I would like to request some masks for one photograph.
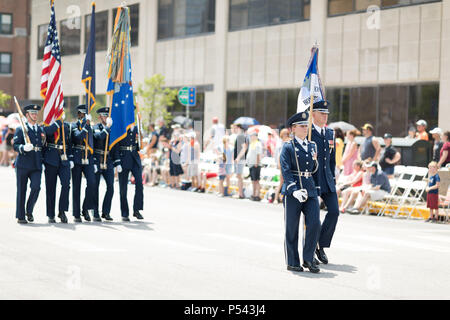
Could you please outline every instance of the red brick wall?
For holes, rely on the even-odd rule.
[[[0,0],[0,13],[12,13],[13,33],[12,35],[0,35],[0,52],[10,52],[12,55],[12,76],[0,75],[0,90],[12,96],[16,96],[18,100],[23,100],[28,99],[28,79],[29,49],[30,30],[29,26],[30,20],[30,5],[31,0]],[[15,36],[15,28],[23,28],[27,31],[27,36]],[[14,110],[15,106],[11,100],[10,108]],[[10,112],[11,110],[4,109],[5,112]]]

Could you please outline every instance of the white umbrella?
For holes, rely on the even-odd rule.
[[[327,126],[333,129],[340,128],[343,132],[354,130],[357,128],[355,126],[346,122],[342,121],[338,121],[338,122],[331,123]]]

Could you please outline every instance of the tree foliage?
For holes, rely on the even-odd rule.
[[[177,95],[178,91],[175,89],[166,88],[164,77],[160,74],[155,74],[150,78],[146,78],[143,84],[139,84],[137,95],[140,102],[139,106],[141,110],[142,124],[146,129],[150,123],[153,123],[157,120],[163,118],[167,124],[173,118],[167,108],[173,105]]]
[[[0,108],[4,108],[9,107],[10,102],[11,100],[11,96],[5,93],[1,90],[0,91]]]

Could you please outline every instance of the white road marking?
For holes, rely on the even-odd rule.
[[[78,240],[73,240],[66,236],[52,233],[35,232],[31,232],[27,231],[21,231],[20,234],[24,236],[36,239],[37,241],[41,241],[67,249],[70,249],[81,252],[124,252],[127,250],[116,248],[109,248],[96,245],[91,243]]]
[[[439,246],[431,245],[427,243],[417,242],[414,241],[397,239],[383,236],[378,236],[356,235],[358,236],[341,235],[341,237],[352,239],[360,241],[364,241],[375,242],[381,244],[385,244],[391,246],[398,246],[411,248],[416,249],[420,249],[428,251],[433,251],[443,253],[450,253],[450,248],[448,247]]]
[[[252,239],[244,238],[237,236],[230,235],[217,233],[210,233],[206,234],[203,234],[206,236],[218,238],[231,241],[238,242],[242,244],[247,244],[259,246],[272,249],[278,251],[282,250],[283,244],[281,241],[279,245],[277,245]]]

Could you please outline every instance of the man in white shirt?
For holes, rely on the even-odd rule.
[[[247,165],[249,166],[251,179],[253,188],[253,194],[250,200],[256,201],[260,201],[260,182],[259,184],[260,176],[260,172],[261,170],[260,163],[262,156],[262,144],[258,139],[258,135],[255,131],[251,135],[249,148],[247,156]]]
[[[219,123],[218,117],[214,117],[212,120],[213,125],[212,126],[210,130],[210,136],[206,141],[205,146],[205,150],[212,144],[212,149],[217,149],[222,143],[222,139],[225,134],[225,128],[223,124]]]

